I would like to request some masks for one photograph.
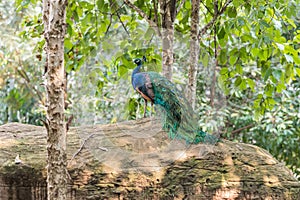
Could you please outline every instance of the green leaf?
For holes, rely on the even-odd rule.
[[[97,4],[98,9],[101,11],[103,11],[104,4],[104,0],[97,0],[96,4]]]
[[[227,62],[227,51],[224,49],[222,49],[219,56],[219,60],[221,65],[225,65]]]
[[[237,64],[236,67],[236,72],[241,75],[243,74],[243,69],[241,65]]]
[[[119,77],[123,77],[128,71],[127,67],[123,65],[122,65],[118,67],[118,73]]]
[[[266,71],[265,75],[264,76],[264,81],[266,82],[271,74],[272,72],[272,70],[270,66]]]
[[[289,83],[292,79],[293,81],[294,75],[293,65],[291,64],[287,64],[285,67],[285,71],[286,81],[285,79],[286,83]]]
[[[69,38],[66,38],[64,41],[64,46],[66,49],[65,48],[66,52],[67,52],[72,49],[73,45]]]
[[[218,32],[218,36],[217,34],[219,40],[223,39],[226,33],[224,27],[222,27],[220,31]]]
[[[266,96],[268,97],[272,97],[274,89],[274,88],[271,84],[267,84],[265,87],[264,91]]]
[[[261,26],[261,28],[265,28],[264,27],[268,28],[271,26],[264,20],[260,20],[259,22]]]
[[[242,80],[239,86],[239,89],[242,91],[247,89],[247,84],[245,79],[242,79]]]
[[[268,59],[268,52],[269,54],[268,50],[263,50],[262,53],[262,57],[261,58],[262,60],[267,61]]]
[[[227,34],[226,37],[222,39],[219,40],[219,45],[223,48],[225,48],[227,45],[228,43]]]
[[[234,65],[238,59],[238,56],[230,56],[229,63],[230,65]]]
[[[251,53],[253,57],[257,57],[260,52],[259,48],[252,48],[251,51]]]
[[[187,9],[191,9],[192,6],[190,1],[185,1],[184,7]]]
[[[242,78],[239,76],[238,76],[235,81],[234,83],[235,87],[238,87],[242,82]]]
[[[300,58],[298,54],[293,54],[293,59],[296,65],[300,65]]]
[[[229,7],[228,10],[228,16],[231,18],[235,18],[237,16],[237,12],[235,7]]]
[[[276,91],[277,93],[281,93],[282,91],[286,89],[286,87],[284,83],[280,82],[276,87]]]
[[[274,99],[269,97],[270,98],[266,98],[268,99],[268,103],[272,105],[275,105],[277,103]]]
[[[275,104],[276,104],[276,102],[273,98],[269,97],[267,97],[265,101],[266,103],[266,107],[270,110],[272,110],[273,109]]]
[[[256,98],[253,103],[254,108],[260,108],[261,107],[261,103],[263,100],[263,95],[262,94],[258,94]]]
[[[223,67],[222,69],[221,67],[220,74],[223,75],[227,75],[228,73],[228,68],[227,67]]]
[[[239,7],[241,4],[242,3],[241,0],[233,0],[233,3],[234,7]]]
[[[252,79],[248,78],[247,79],[247,83],[250,88],[251,88],[252,92],[255,92],[255,83]]]
[[[272,74],[274,78],[278,81],[279,81],[281,76],[282,72],[281,70],[273,70]]]

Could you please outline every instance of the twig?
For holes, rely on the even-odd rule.
[[[231,130],[231,134],[235,134],[240,132],[246,129],[251,128],[256,125],[254,124],[251,124],[247,125],[243,127],[236,129],[232,131]],[[217,132],[213,132],[212,135],[214,135],[218,133],[219,133],[223,134],[227,132],[225,131],[215,131]]]
[[[108,26],[107,27],[106,31],[105,32],[105,36],[107,34],[111,26],[112,22],[112,14],[110,14],[110,22]]]
[[[82,150],[87,140],[93,136],[95,134],[90,134],[83,142],[78,150],[72,157],[70,161],[71,162]]]
[[[150,19],[149,18],[146,13],[139,8],[133,4],[128,0],[124,0],[124,3],[129,6],[129,7],[135,11],[149,23],[152,28],[154,28],[154,29],[159,36],[160,38],[162,35],[159,28],[158,27],[157,23],[156,23]]]
[[[250,124],[250,125],[245,126],[232,131],[231,134],[235,134],[240,132],[246,129],[250,128],[254,126],[254,124]]]

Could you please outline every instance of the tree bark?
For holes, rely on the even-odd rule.
[[[176,16],[176,0],[161,0],[159,1],[160,5],[160,10],[162,21],[162,50],[163,70],[163,75],[170,80],[171,80],[172,76],[172,68],[174,60],[173,57],[173,53],[174,33],[174,23]]]
[[[46,107],[47,111],[45,124],[47,131],[47,180],[48,200],[58,199],[62,200],[67,198],[67,172],[66,168],[67,164],[66,149],[66,128],[64,111],[65,107],[64,93],[65,85],[64,56],[64,39],[66,28],[66,10],[67,0],[43,0],[43,12],[44,34],[46,45],[45,44],[46,56],[45,74],[46,82]]]
[[[199,53],[199,41],[197,35],[198,37],[199,25],[199,12],[200,0],[192,0],[192,4],[191,23],[191,28],[190,49],[190,63],[188,73],[188,86],[186,95],[189,102],[193,109],[195,108],[196,96],[197,76]]]

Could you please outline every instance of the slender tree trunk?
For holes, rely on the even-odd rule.
[[[216,72],[218,64],[218,60],[217,58],[218,54],[216,38],[216,28],[214,25],[214,63],[212,63],[212,76],[211,80],[212,79],[210,91],[211,95],[210,96],[210,103],[212,108],[216,107],[215,106],[215,95],[216,83],[217,79],[216,78],[216,73],[218,72]]]
[[[174,32],[174,23],[176,16],[176,0],[161,0],[159,1],[160,5],[160,9],[162,21],[162,47],[163,53],[162,51],[163,65],[163,75],[170,80],[171,80],[172,76],[172,68],[174,60],[173,57],[173,52]]]
[[[66,128],[64,111],[65,109],[64,95],[65,83],[64,60],[64,39],[66,28],[66,24],[65,20],[66,16],[66,10],[67,0],[43,0],[43,12],[44,34],[46,42],[45,48],[46,52],[46,63],[45,67],[46,87],[47,96],[46,103],[47,112],[45,124],[47,131],[47,150],[48,154],[47,163],[47,192],[48,200],[58,199],[62,200],[67,198],[67,181],[68,179],[66,165],[67,167],[66,150]]]
[[[199,24],[199,12],[200,0],[192,0],[192,4],[191,23],[191,28],[190,49],[190,63],[188,73],[188,86],[186,95],[189,102],[193,109],[194,107],[195,109],[196,96],[197,76],[198,65],[199,55],[199,42],[198,38]]]

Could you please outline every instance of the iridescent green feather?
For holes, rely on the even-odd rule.
[[[198,120],[192,108],[187,100],[184,96],[182,91],[178,90],[174,84],[159,74],[154,72],[147,72],[151,80],[152,86],[154,93],[154,102],[158,107],[162,116],[163,129],[168,132],[169,138],[174,139],[182,139],[189,143],[206,143],[213,144],[217,142],[218,138],[214,136],[199,130],[198,124]]]

